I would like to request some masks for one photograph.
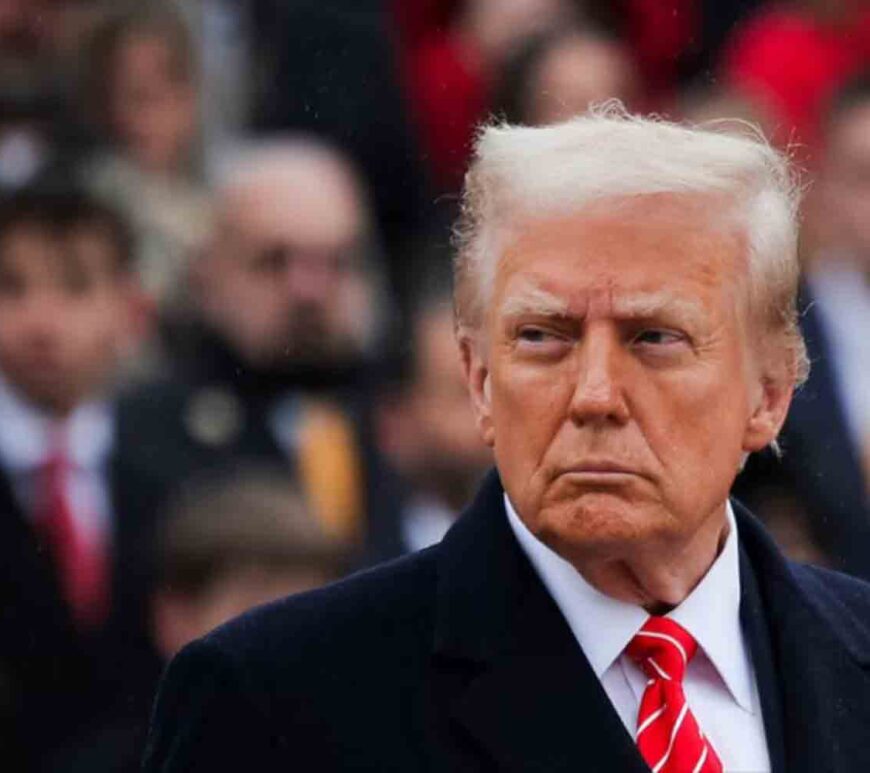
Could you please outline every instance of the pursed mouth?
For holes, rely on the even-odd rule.
[[[559,473],[559,477],[566,476],[585,478],[612,479],[631,477],[638,477],[643,478],[647,477],[641,470],[619,463],[608,461],[595,461],[593,462],[586,462],[563,469]]]

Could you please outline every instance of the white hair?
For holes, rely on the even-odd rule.
[[[570,214],[598,202],[662,193],[711,195],[730,203],[729,214],[742,224],[748,247],[749,309],[769,332],[781,334],[790,374],[797,384],[805,378],[807,367],[805,348],[797,326],[796,297],[799,271],[797,256],[797,213],[800,191],[786,157],[768,144],[759,131],[742,122],[739,134],[722,126],[695,127],[628,114],[619,102],[610,101],[566,122],[538,128],[500,124],[487,126],[479,132],[472,164],[466,176],[462,214],[456,232],[458,250],[455,267],[456,309],[460,328],[473,333],[480,327],[492,287],[501,247],[498,238],[507,224],[519,217],[543,217]]]

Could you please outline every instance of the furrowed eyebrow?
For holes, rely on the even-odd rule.
[[[642,294],[621,298],[615,302],[612,312],[618,318],[633,320],[653,319],[658,318],[696,319],[705,317],[705,310],[702,304],[691,298],[679,297],[667,292]],[[543,317],[566,318],[573,316],[569,303],[565,300],[539,287],[529,285],[505,298],[500,308],[500,312],[503,317],[538,316]]]
[[[542,289],[533,287],[525,289],[521,292],[506,298],[501,307],[501,315],[509,317],[528,315],[534,315],[554,317],[563,317],[568,315],[568,303],[554,295]]]
[[[636,319],[654,318],[662,315],[696,318],[704,314],[703,305],[691,299],[675,297],[671,295],[651,295],[624,299],[618,302],[615,311],[617,316]]]

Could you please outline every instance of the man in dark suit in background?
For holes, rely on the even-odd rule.
[[[130,244],[125,225],[110,211],[77,191],[24,191],[10,196],[0,204],[0,631],[0,671],[7,671],[17,739],[39,756],[46,759],[116,702],[139,709],[143,724],[147,718],[148,697],[159,674],[159,661],[147,635],[148,543],[156,510],[164,488],[136,460],[136,438],[131,436],[127,410],[118,397],[116,383],[123,355],[132,347],[141,324],[137,286],[130,261]]]
[[[220,476],[242,463],[281,465],[300,486],[312,512],[332,534],[361,544],[367,530],[369,512],[391,508],[385,471],[374,446],[370,423],[373,368],[381,355],[382,332],[391,314],[386,298],[378,242],[364,185],[344,156],[332,146],[304,135],[287,135],[269,140],[258,140],[227,150],[216,172],[215,221],[207,246],[192,264],[190,317],[170,330],[167,340],[173,376],[166,382],[142,387],[137,418],[141,450],[150,456],[158,473],[171,468],[179,478]]]
[[[796,315],[796,196],[785,160],[759,140],[632,117],[610,107],[570,122],[543,128],[494,127],[481,133],[467,185],[456,285],[459,342],[478,426],[497,463],[477,498],[439,545],[324,589],[271,605],[227,625],[184,650],[170,667],[158,699],[144,770],[309,770],[722,771],[863,771],[870,765],[869,588],[857,580],[787,562],[751,514],[727,498],[744,456],[774,442],[806,366]]]
[[[870,71],[845,85],[832,99],[825,121],[824,142],[810,219],[815,221],[814,248],[807,267],[800,298],[801,325],[812,367],[808,381],[796,395],[780,438],[783,453],[779,458],[770,453],[756,455],[738,479],[734,493],[762,517],[780,543],[797,554],[815,551],[828,566],[870,580],[870,340],[867,335],[870,317]]]

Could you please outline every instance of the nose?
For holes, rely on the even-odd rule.
[[[22,323],[20,328],[22,337],[26,339],[31,347],[42,347],[50,345],[56,340],[64,329],[63,315],[58,307],[57,298],[45,293],[33,293],[24,305],[21,317]]]
[[[610,423],[621,425],[629,419],[629,410],[624,391],[622,347],[617,333],[605,327],[592,327],[585,332],[579,348],[579,363],[576,383],[570,405],[570,414],[573,421],[579,425]]]
[[[317,255],[305,255],[299,257],[292,262],[288,272],[287,279],[289,294],[297,302],[305,304],[312,303],[316,304],[324,302],[330,295],[334,287],[334,278],[326,261]]]

